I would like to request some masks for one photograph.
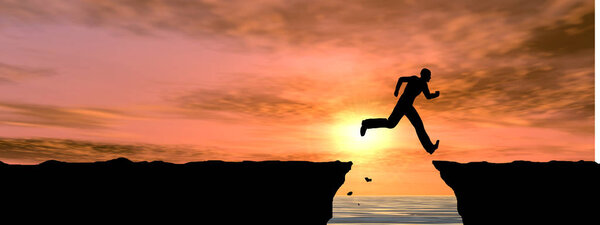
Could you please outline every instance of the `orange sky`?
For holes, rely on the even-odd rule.
[[[506,162],[516,160],[594,160],[594,1],[588,1],[307,1],[132,1],[32,1],[0,0],[0,160],[10,163],[37,163],[45,160],[84,161],[104,160],[121,156],[136,160],[158,160],[182,162],[216,159],[232,161],[249,160],[270,160],[353,161],[354,165],[338,195],[351,190],[358,195],[411,195],[452,194],[431,164],[431,160]],[[369,130],[364,138],[359,137],[360,120],[368,118],[389,116],[396,102],[393,91],[397,77],[417,74],[423,66],[432,70],[431,91],[441,91],[440,98],[430,100],[418,96],[415,105],[431,138],[440,140],[440,148],[432,157],[423,150],[410,123],[404,118],[395,129]],[[374,179],[372,183],[363,182],[365,175]]]

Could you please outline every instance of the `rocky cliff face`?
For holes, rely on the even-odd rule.
[[[32,222],[57,222],[71,224],[109,223],[114,224],[130,223],[199,224],[314,224],[325,225],[332,216],[332,201],[335,193],[344,182],[346,173],[351,169],[352,162],[284,162],[276,161],[254,162],[231,162],[213,161],[178,164],[159,162],[132,162],[123,158],[109,161],[92,163],[69,163],[54,161],[49,161],[36,165],[9,165],[0,163],[0,191],[3,208],[0,212],[3,219],[15,219],[25,224]]]
[[[434,166],[440,171],[442,179],[454,190],[458,203],[458,211],[466,225],[479,224],[597,224],[600,211],[600,167],[597,163],[584,161],[574,162],[554,161],[545,163],[520,161],[498,164],[483,162],[476,162],[463,164],[454,162],[440,161],[433,161]]]

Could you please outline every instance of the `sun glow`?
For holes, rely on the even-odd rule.
[[[333,126],[331,133],[336,149],[351,154],[367,155],[375,153],[383,149],[388,148],[394,143],[392,134],[389,130],[384,128],[376,129],[371,129],[367,131],[366,135],[361,137],[359,132],[361,124],[361,120],[357,120],[343,119]]]

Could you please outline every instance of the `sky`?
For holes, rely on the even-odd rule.
[[[431,160],[507,162],[518,160],[542,161],[557,160],[594,160],[594,1],[549,0],[455,1],[385,1],[309,1],[287,0],[234,1],[135,0],[107,1],[78,0],[44,1],[0,0],[0,162],[32,165],[50,159],[77,162],[86,162],[126,157],[134,161],[164,161],[178,163],[208,160],[242,161],[249,160],[353,161],[353,166],[338,194],[352,191],[357,195],[452,195],[452,190],[445,186]],[[412,126],[404,117],[395,129],[372,129],[362,138],[359,133],[360,122],[366,118],[388,117],[397,101],[393,94],[398,77],[417,75],[423,67],[432,70],[430,91],[440,91],[440,98],[429,100],[420,95],[414,104],[432,141],[440,140],[440,148],[431,156],[423,150]],[[366,183],[364,177],[371,177],[374,182]]]

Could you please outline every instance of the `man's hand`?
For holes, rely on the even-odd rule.
[[[402,84],[406,78],[404,77],[400,77],[398,80],[398,81],[395,88],[394,95],[396,97],[398,96],[399,92],[399,90]]]

